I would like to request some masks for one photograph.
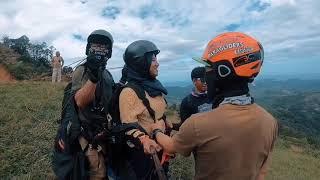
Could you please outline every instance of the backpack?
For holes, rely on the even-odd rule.
[[[64,88],[64,94],[62,102],[62,106],[61,117],[59,121],[58,120],[59,125],[56,136],[54,140],[54,146],[52,160],[52,167],[54,172],[58,179],[75,179],[87,179],[87,174],[86,170],[87,168],[87,164],[85,154],[82,150],[80,145],[78,141],[78,137],[81,132],[81,127],[80,122],[78,118],[76,107],[74,99],[74,94],[71,89],[72,85],[71,82]],[[64,149],[61,149],[59,145],[60,138],[64,143]]]

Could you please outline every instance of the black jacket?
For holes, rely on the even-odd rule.
[[[208,111],[212,109],[212,103],[208,98],[206,94],[197,94],[193,92],[193,93],[190,94],[183,99],[180,106],[180,114],[181,122],[177,124],[174,124],[173,130],[179,130],[179,128],[183,122],[193,114],[204,112]]]

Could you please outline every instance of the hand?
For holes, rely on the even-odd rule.
[[[153,140],[148,137],[150,136],[145,135],[141,137],[139,137],[139,138],[142,144],[144,149],[144,153],[149,154],[156,153],[153,151],[159,152],[162,148]]]
[[[102,66],[102,60],[97,58],[93,55],[89,55],[87,58],[86,66],[87,68],[90,81],[94,82],[92,83],[97,83],[101,78],[101,69],[103,69]]]
[[[156,129],[159,129],[163,131],[164,132],[165,132],[166,126],[165,122],[163,121],[165,120],[159,120],[155,122],[156,123],[151,124],[151,129],[152,131]]]

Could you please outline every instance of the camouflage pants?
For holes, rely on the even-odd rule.
[[[55,82],[61,82],[61,68],[53,68],[52,75],[52,80],[53,84]]]
[[[90,143],[89,146],[89,147],[85,153],[86,157],[87,156],[89,164],[89,172],[90,180],[102,180],[107,179],[106,173],[106,169],[104,153],[103,148],[99,145],[97,149],[93,149]],[[82,150],[83,148],[84,150],[88,143],[83,137],[82,137],[79,138],[79,143],[80,143]]]

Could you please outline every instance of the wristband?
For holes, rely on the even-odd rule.
[[[152,140],[153,138],[156,142],[156,134],[160,132],[162,133],[164,132],[160,129],[154,129],[151,134]]]

